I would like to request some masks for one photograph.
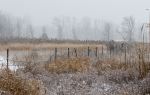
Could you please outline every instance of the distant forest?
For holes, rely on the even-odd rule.
[[[0,12],[0,40],[1,42],[5,42],[10,41],[10,42],[21,41],[36,41],[34,40],[41,41],[48,41],[55,42],[62,41],[60,42],[67,41],[81,41],[79,40],[86,41],[113,41],[111,40],[120,41],[132,42],[135,41],[142,41],[143,38],[142,38],[145,34],[145,38],[143,39],[147,40],[148,39],[147,34],[147,28],[142,24],[136,23],[136,21],[133,16],[125,17],[124,17],[122,22],[121,25],[117,25],[112,23],[113,22],[108,22],[101,20],[98,19],[94,20],[89,19],[91,18],[86,17],[82,19],[79,20],[79,19],[68,17],[54,17],[50,23],[50,25],[45,25],[38,27],[38,28],[33,25],[30,20],[22,18],[16,17]]]

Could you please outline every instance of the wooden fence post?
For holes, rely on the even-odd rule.
[[[127,59],[126,52],[126,46],[125,48],[125,65],[127,63]]]
[[[70,56],[70,49],[68,47],[68,59]]]
[[[55,61],[57,58],[57,48],[55,48]]]
[[[115,56],[115,48],[113,48],[113,56]]]
[[[96,47],[96,51],[95,54],[97,58],[98,52],[98,47]]]
[[[9,68],[9,49],[7,49],[7,71]]]
[[[88,58],[90,54],[90,48],[88,46]]]
[[[102,57],[104,52],[103,51],[103,45],[102,48]]]
[[[110,57],[111,59],[111,54],[112,52],[110,47],[109,46]]]
[[[74,49],[76,58],[77,56],[77,49],[75,48]]]

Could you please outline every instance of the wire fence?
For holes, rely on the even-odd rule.
[[[7,49],[6,52],[6,57],[3,56],[3,59],[0,60],[1,63],[5,63],[8,69],[9,65],[16,64],[16,63],[20,65],[26,63],[30,63],[28,62],[32,60],[28,60],[27,57],[30,59],[32,56],[33,60],[36,56],[37,58],[35,59],[37,63],[43,63],[52,62],[56,60],[70,58],[74,58],[87,57],[99,60],[111,59],[115,58],[116,59],[121,63],[136,63],[139,59],[140,61],[139,54],[134,48],[123,48],[119,49],[115,48],[111,48],[102,46],[103,47],[96,47],[72,48],[59,48],[45,49],[34,49],[30,51],[29,50],[19,51],[15,51]],[[143,55],[144,56],[144,60],[147,64],[150,60],[150,56],[149,52],[145,52]],[[143,53],[142,51],[141,53]]]
[[[94,48],[89,47],[83,48],[55,48],[48,50],[40,50],[40,49],[29,51],[12,51],[8,49],[7,48],[5,56],[7,56],[2,58],[1,57],[0,62],[5,64],[2,66],[1,64],[1,67],[6,67],[10,69],[13,68],[11,69],[15,70],[19,68],[22,68],[23,65],[22,64],[30,63],[32,61],[33,63],[33,61],[38,64],[39,63],[41,64],[46,63],[50,63],[56,60],[60,60],[70,58],[74,58],[87,57],[92,58],[98,60],[112,59],[114,58],[118,60],[119,60],[120,63],[124,63],[127,64],[131,63],[135,65],[135,63],[139,62],[141,55],[144,57],[144,61],[147,63],[149,63],[149,56],[150,58],[149,52],[144,52],[144,55],[143,52],[138,52],[134,49],[133,48],[129,49],[129,48],[118,49],[114,48],[115,49],[108,48],[101,46],[103,47],[94,47]],[[145,90],[146,87],[147,89],[147,83],[149,86],[149,82],[147,81],[140,87],[137,88]],[[133,90],[136,88],[132,88]],[[32,60],[29,59],[31,58]],[[114,76],[117,77],[119,76]]]

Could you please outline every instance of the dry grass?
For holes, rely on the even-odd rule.
[[[72,58],[61,60],[57,60],[54,62],[46,65],[46,68],[49,72],[54,73],[60,74],[61,73],[72,73],[81,72],[85,72],[89,70],[90,64],[90,59],[88,58],[83,58],[85,57],[81,58]]]
[[[141,83],[141,87],[140,90],[142,93],[142,95],[149,95],[150,93],[150,78],[144,78]]]
[[[149,49],[145,49],[145,46],[139,46],[138,48],[138,45],[136,49],[137,51],[137,57],[138,63],[137,61],[138,65],[137,63],[138,67],[138,69],[140,76],[139,74],[139,78],[143,79],[147,74],[149,72],[150,68],[150,65],[147,61],[146,63],[145,56],[147,53],[148,52],[149,54]]]
[[[99,75],[104,71],[116,70],[123,69],[124,70],[128,68],[128,65],[124,63],[120,63],[118,60],[113,58],[114,59],[111,59],[99,60],[95,63],[97,64],[94,64],[94,66],[96,69]]]
[[[13,95],[40,95],[39,92],[39,85],[37,81],[35,80],[26,80],[21,78],[17,76],[13,73],[7,70],[2,70],[0,73],[0,88],[1,90],[9,92]]]
[[[43,72],[44,71],[45,71],[44,65],[45,66],[43,62],[40,64],[38,60],[41,56],[38,56],[40,55],[36,52],[38,51],[32,51],[31,54],[21,57],[19,60],[23,60],[24,63],[21,65],[25,68],[23,68],[24,73],[30,72],[33,76],[33,77],[37,75],[38,74],[42,74]]]
[[[1,52],[2,50],[6,50],[8,48],[12,50],[25,50],[40,49],[47,49],[60,48],[64,49],[65,48],[88,48],[86,47],[96,48],[94,47],[102,48],[102,45],[104,49],[105,48],[107,47],[105,45],[97,44],[91,44],[93,45],[87,44],[74,44],[66,43],[60,44],[46,43],[35,44],[31,43],[22,43],[24,44],[20,43],[10,43],[8,44],[0,44],[1,47],[0,48]]]

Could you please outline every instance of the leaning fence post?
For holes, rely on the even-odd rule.
[[[9,49],[7,49],[7,71],[9,68]]]

